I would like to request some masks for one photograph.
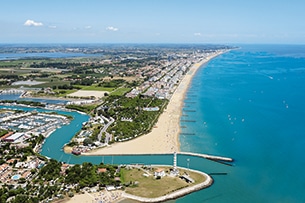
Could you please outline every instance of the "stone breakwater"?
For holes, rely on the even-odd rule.
[[[208,187],[213,184],[213,180],[210,176],[205,173],[199,171],[188,169],[186,169],[197,173],[198,173],[206,177],[206,179],[204,182],[178,190],[166,195],[154,198],[149,198],[141,197],[129,194],[125,192],[122,195],[123,198],[126,198],[142,202],[152,203],[155,202],[163,202],[169,200],[176,199],[180,197],[184,196],[191,193]]]
[[[235,161],[231,158],[227,157],[217,156],[205,154],[196,153],[188,152],[178,152],[177,154],[187,155],[191,156],[195,156],[204,158],[212,160],[224,161],[228,162],[232,162]]]

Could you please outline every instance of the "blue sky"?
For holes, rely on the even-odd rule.
[[[266,43],[289,44],[305,44],[305,0],[0,0],[0,43],[215,43],[219,44],[242,43]]]

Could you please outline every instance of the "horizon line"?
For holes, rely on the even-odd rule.
[[[47,45],[45,44],[52,45],[126,45],[176,45],[217,45],[228,46],[249,45],[305,45],[305,43],[255,43],[209,43],[189,42],[180,42],[182,43],[176,42],[86,42],[36,42],[29,43],[25,42],[18,42],[14,43],[0,42],[0,45]]]

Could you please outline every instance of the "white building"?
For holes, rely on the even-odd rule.
[[[8,137],[4,139],[4,141],[11,142],[16,142],[16,140],[17,140],[24,136],[26,134],[18,132],[16,133],[15,133]]]
[[[156,171],[154,173],[155,178],[156,177],[161,176],[159,177],[164,177],[166,175],[164,169],[163,168],[160,168],[156,169]]]

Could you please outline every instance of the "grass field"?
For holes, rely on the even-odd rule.
[[[69,95],[67,94],[71,94],[77,91],[78,90],[55,90],[53,91],[57,93],[56,97],[63,97]]]
[[[130,88],[118,88],[112,92],[111,91],[111,95],[114,95],[121,96],[130,91],[132,89]]]
[[[205,181],[206,178],[200,174],[192,172],[188,172],[191,178],[195,180],[195,183],[187,183],[183,180],[178,177],[174,177],[166,176],[159,179],[155,179],[153,175],[148,177],[142,175],[146,172],[139,169],[132,169],[130,170],[126,169],[122,169],[122,179],[123,183],[138,182],[138,184],[129,186],[125,190],[127,193],[142,197],[152,198],[159,197],[180,189]],[[180,169],[180,174],[182,174],[186,171]],[[169,171],[169,167],[164,169]],[[153,170],[149,173],[153,174]]]
[[[79,85],[75,85],[76,87],[80,87],[82,90],[86,90],[101,91],[106,91],[110,92],[116,89],[114,88],[110,88],[100,87],[96,85],[86,86]]]

